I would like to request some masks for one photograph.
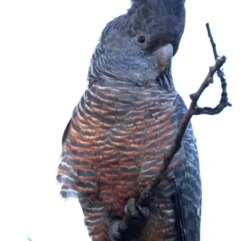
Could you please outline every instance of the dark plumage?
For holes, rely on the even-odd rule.
[[[172,143],[186,108],[181,98],[176,91],[173,84],[171,72],[171,58],[176,53],[184,29],[185,17],[184,2],[175,0],[135,0],[126,14],[116,18],[108,24],[103,31],[99,42],[93,54],[88,76],[89,85],[79,103],[75,108],[71,119],[64,133],[62,143],[63,147],[61,164],[59,164],[57,180],[62,184],[61,195],[65,198],[74,196],[78,198],[85,216],[85,222],[93,241],[109,241],[109,235],[112,231],[117,229],[116,220],[120,220],[124,215],[124,207],[130,198],[136,198],[149,182],[158,173],[163,155]],[[189,125],[183,139],[181,148],[174,157],[169,168],[176,175],[176,182],[170,183],[162,181],[152,196],[149,201],[149,215],[137,228],[137,232],[122,234],[122,240],[131,241],[159,241],[163,240],[194,241],[200,241],[201,187],[197,149],[191,126]]]

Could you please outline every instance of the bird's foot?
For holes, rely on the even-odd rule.
[[[111,241],[118,241],[125,240],[126,237],[136,229],[136,227],[140,227],[144,222],[144,221],[149,215],[149,209],[146,207],[142,207],[138,205],[136,207],[136,201],[134,198],[130,198],[125,206],[124,210],[125,214],[127,217],[125,220],[125,224],[121,223],[124,220],[117,219],[113,219],[110,221],[109,232],[109,236]],[[125,226],[125,228],[121,229],[120,228],[121,225]]]
[[[149,213],[149,209],[146,207],[142,207],[139,205],[136,206],[136,200],[134,198],[130,198],[127,202],[126,207],[125,205],[124,211],[126,215],[130,215],[131,219],[130,218],[131,224],[135,225],[135,224],[139,223],[140,219],[142,221],[144,219],[148,217]]]

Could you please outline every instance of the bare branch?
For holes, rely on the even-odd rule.
[[[209,71],[205,79],[199,88],[196,92],[190,95],[191,100],[192,100],[189,108],[185,114],[182,120],[178,131],[173,143],[170,148],[164,156],[163,162],[162,160],[163,165],[160,169],[159,173],[141,193],[136,203],[136,206],[143,206],[147,205],[149,198],[156,187],[162,180],[167,178],[166,176],[166,172],[173,157],[181,146],[181,142],[186,129],[193,115],[207,114],[210,115],[218,114],[226,107],[231,105],[228,101],[226,86],[227,86],[223,71],[222,72],[221,68],[226,61],[225,55],[220,58],[218,56],[216,48],[216,44],[214,43],[212,35],[210,29],[209,24],[206,24],[209,38],[212,46],[215,59],[216,60],[215,65],[209,68]],[[217,72],[219,78],[220,78],[222,90],[221,98],[219,103],[216,107],[212,108],[208,107],[198,107],[197,103],[204,90],[208,87],[210,83],[213,83],[213,75]],[[131,219],[130,215],[126,214],[122,220],[119,225],[120,232],[124,232],[128,229]],[[174,175],[170,175],[170,179],[174,179]]]

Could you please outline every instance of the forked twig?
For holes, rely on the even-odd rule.
[[[181,142],[186,129],[193,115],[197,115],[204,114],[213,115],[218,114],[226,107],[231,105],[228,101],[226,86],[227,86],[223,71],[222,72],[221,68],[226,61],[225,55],[220,58],[218,56],[216,48],[216,44],[214,43],[212,35],[210,29],[208,22],[206,25],[208,33],[212,47],[214,56],[216,61],[214,66],[210,67],[207,75],[205,79],[199,88],[196,92],[190,95],[191,100],[192,100],[189,108],[185,114],[182,120],[176,136],[173,143],[170,148],[164,156],[162,163],[163,163],[162,167],[157,175],[141,193],[136,203],[136,206],[142,206],[146,205],[149,198],[157,186],[162,180],[166,178],[166,172],[173,157],[181,146]],[[208,107],[198,107],[197,103],[200,97],[204,91],[213,81],[213,75],[217,72],[219,78],[220,78],[222,90],[220,101],[218,105],[214,108]],[[131,216],[126,214],[122,220],[119,225],[120,232],[126,231],[129,227]]]

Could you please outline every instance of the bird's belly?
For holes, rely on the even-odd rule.
[[[162,93],[156,89],[150,89],[146,94],[134,92],[119,97],[119,93],[109,90],[88,90],[74,112],[69,132],[69,141],[64,148],[74,162],[74,168],[77,174],[77,183],[73,188],[89,199],[99,200],[104,207],[107,217],[120,218],[124,216],[124,206],[130,197],[138,198],[139,194],[157,174],[161,166],[163,157],[173,142],[179,125],[178,106],[176,102],[176,93]],[[172,185],[163,180],[157,188],[149,203],[150,215],[143,231],[145,240],[160,241],[152,236],[153,232],[159,237],[164,237],[170,240],[174,240],[176,229],[175,207],[171,195]],[[198,159],[191,156],[195,149],[187,150],[191,155],[186,158],[185,151],[182,147],[171,161],[169,169],[174,170],[175,175],[184,187],[184,194],[191,202],[195,202],[193,195],[189,191],[192,184],[194,165],[193,161],[197,163]],[[148,231],[149,227],[154,227],[154,231]],[[199,175],[197,166],[195,175]],[[190,171],[186,174],[186,168]],[[194,179],[193,184],[197,185]],[[189,146],[193,140],[191,138]]]
[[[145,119],[142,121],[130,123],[127,125],[121,124],[119,129],[115,128],[112,129],[105,135],[109,137],[104,141],[105,144],[98,148],[98,161],[94,160],[95,169],[97,173],[99,186],[99,197],[104,203],[105,208],[109,214],[116,218],[120,218],[124,216],[124,207],[128,199],[132,197],[137,198],[139,194],[159,172],[160,166],[164,155],[172,143],[176,133],[176,124],[172,122],[170,116],[166,115],[161,118]],[[167,181],[163,181],[154,196],[150,201],[149,205],[150,211],[150,216],[143,231],[144,235],[141,235],[142,241],[149,240],[160,240],[167,237],[173,241],[176,233],[174,202],[173,204],[171,197],[167,198],[162,196],[171,192],[172,190]],[[180,164],[179,160],[175,158],[172,163],[170,169],[174,169]]]
[[[98,188],[97,192],[101,201],[105,203],[105,209],[117,216],[121,217],[124,215],[123,210],[127,200],[132,197],[137,197],[139,193],[143,190],[152,178],[157,175],[162,161],[163,156],[172,143],[177,131],[176,112],[177,107],[175,104],[176,96],[176,92],[160,91],[158,85],[147,87],[143,89],[134,86],[127,89],[122,87],[115,81],[114,89],[110,86],[105,86],[100,89],[92,86],[92,89],[86,92],[79,105],[80,129],[86,137],[86,131],[88,136],[80,141],[86,142],[86,146],[85,155],[93,165],[94,170],[96,173]]]

